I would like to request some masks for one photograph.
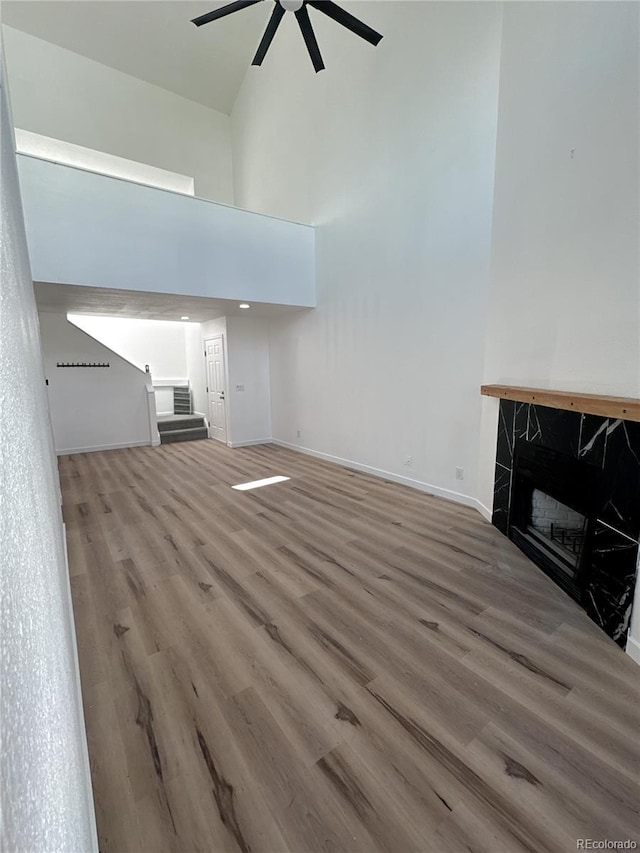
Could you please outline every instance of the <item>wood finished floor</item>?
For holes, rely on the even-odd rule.
[[[558,853],[575,850],[577,837],[639,841],[640,670],[582,611],[474,510],[273,446],[229,450],[213,440],[61,457],[60,466],[88,740],[101,852],[200,851],[207,853],[375,853],[379,851],[434,853]],[[250,492],[235,492],[229,485],[277,474],[289,476],[291,481]]]

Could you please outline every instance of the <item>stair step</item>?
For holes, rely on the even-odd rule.
[[[173,398],[174,404],[173,406],[174,414],[183,414],[188,415],[192,413],[192,404],[191,391],[189,386],[174,386],[173,393]]]
[[[183,418],[176,417],[165,420],[158,419],[158,429],[161,434],[172,431],[190,429],[201,429],[205,428],[204,418],[200,417],[187,416]]]
[[[208,438],[207,428],[203,428],[181,429],[177,429],[161,432],[160,435],[161,444],[206,439]]]

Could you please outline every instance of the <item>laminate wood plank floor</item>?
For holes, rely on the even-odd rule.
[[[574,603],[475,510],[271,445],[233,450],[209,440],[62,457],[59,463],[95,805],[101,853],[340,853],[561,853],[575,850],[578,838],[640,841],[640,670]],[[289,481],[241,493],[230,485],[275,475],[287,475]]]

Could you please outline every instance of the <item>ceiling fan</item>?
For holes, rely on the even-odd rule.
[[[275,0],[275,6],[251,65],[261,65],[284,15],[286,11],[294,12],[316,73],[325,68],[306,6],[312,6],[373,45],[377,45],[382,38],[380,34],[330,0]],[[237,0],[220,8],[191,20],[198,27],[255,4],[263,0]]]

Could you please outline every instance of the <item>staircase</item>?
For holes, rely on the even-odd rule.
[[[191,392],[189,386],[174,386],[174,414],[179,415],[192,415],[192,409]]]
[[[189,414],[184,415],[177,413],[173,415],[169,415],[159,416],[157,421],[158,429],[160,436],[161,444],[194,440],[204,439],[208,438],[208,433],[203,417]]]

